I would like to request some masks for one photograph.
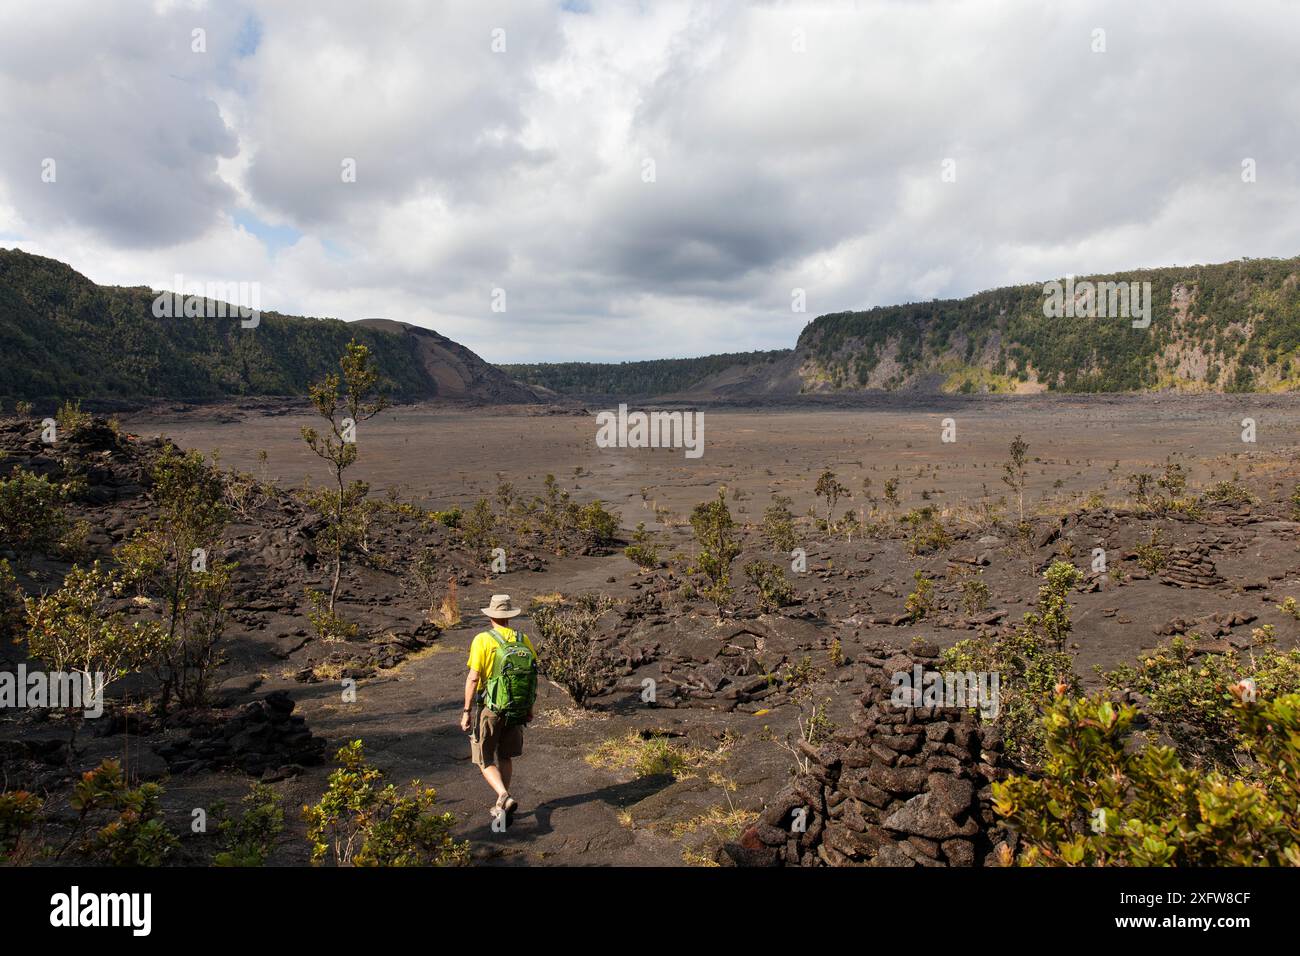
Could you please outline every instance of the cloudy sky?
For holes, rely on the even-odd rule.
[[[1300,4],[1293,0],[1094,2],[693,2],[610,0],[264,0],[4,0],[0,15],[0,244],[58,258],[100,283],[170,287],[179,273],[189,281],[260,282],[263,309],[352,319],[381,315],[438,329],[493,361],[622,360],[789,346],[813,315],[1112,269],[1300,254]],[[792,311],[793,289],[805,289],[807,312]]]

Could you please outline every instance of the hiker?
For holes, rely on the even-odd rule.
[[[513,759],[523,753],[524,725],[532,720],[536,694],[537,664],[536,652],[527,636],[507,626],[509,620],[523,612],[512,604],[510,595],[492,595],[488,608],[479,609],[491,620],[492,628],[477,635],[471,643],[460,728],[471,735],[471,757],[498,796],[491,815],[504,814],[506,826],[511,824],[518,805],[509,792]],[[472,712],[476,703],[478,708],[477,717]]]

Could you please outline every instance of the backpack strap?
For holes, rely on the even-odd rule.
[[[493,628],[485,633],[492,638],[500,649],[505,649],[506,643],[503,638]],[[499,655],[494,654],[492,660],[491,670],[487,677],[489,678],[494,677],[500,666],[501,659]]]

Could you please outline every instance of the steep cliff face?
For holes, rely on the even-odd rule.
[[[352,324],[401,336],[412,354],[417,358],[433,387],[433,397],[452,400],[481,402],[493,404],[525,404],[539,401],[540,393],[515,380],[464,346],[432,330],[387,319],[365,319]]]
[[[1148,270],[1064,280],[1048,291],[1043,284],[1007,287],[956,300],[941,300],[819,316],[803,330],[796,350],[802,392],[915,389],[965,392],[1104,391],[1171,390],[1188,391],[1284,391],[1300,387],[1300,259],[1239,261],[1224,264]]]

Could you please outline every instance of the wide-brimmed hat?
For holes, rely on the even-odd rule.
[[[514,606],[509,595],[502,594],[492,596],[489,606],[480,609],[483,614],[494,619],[510,619],[524,612]]]

